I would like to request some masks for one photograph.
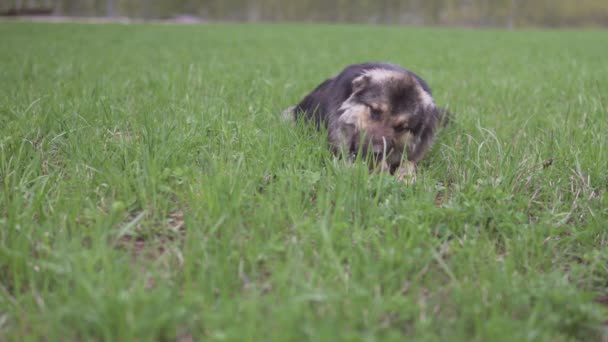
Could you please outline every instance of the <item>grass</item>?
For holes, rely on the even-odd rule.
[[[15,340],[364,340],[607,340],[608,309],[599,302],[608,296],[608,70],[605,63],[608,39],[605,31],[520,31],[516,32],[329,25],[218,25],[196,26],[43,24],[1,22],[0,31],[0,340]],[[432,86],[437,103],[457,113],[422,164],[417,184],[407,186],[387,177],[368,174],[363,164],[347,167],[328,153],[323,135],[302,124],[294,128],[278,120],[281,110],[299,100],[308,90],[349,63],[388,60],[418,72]]]

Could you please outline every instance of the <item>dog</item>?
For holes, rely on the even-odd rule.
[[[423,79],[414,73],[397,65],[386,63],[365,63],[349,65],[337,75],[324,81],[296,105],[285,110],[283,114],[288,120],[303,120],[314,123],[317,128],[323,126],[327,128],[329,146],[336,155],[345,156],[352,161],[359,155],[370,157],[370,169],[389,173],[396,176],[397,180],[407,182],[415,181],[417,165],[431,146],[439,125],[447,111],[440,109],[435,105],[430,87]]]

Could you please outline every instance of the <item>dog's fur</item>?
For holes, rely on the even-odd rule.
[[[407,181],[415,177],[416,164],[421,160],[431,145],[442,114],[435,104],[429,86],[419,76],[399,66],[385,63],[366,63],[348,66],[338,75],[323,82],[295,106],[285,112],[290,118],[296,120],[301,117],[306,120],[314,122],[317,127],[323,125],[327,127],[330,146],[334,152],[352,158],[358,154],[371,155],[372,164],[374,168],[396,174],[398,179]]]

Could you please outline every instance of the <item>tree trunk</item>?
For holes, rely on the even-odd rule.
[[[114,5],[113,1],[115,0],[106,0],[106,16],[109,17],[113,17],[114,15]]]
[[[511,0],[511,3],[510,10],[507,23],[507,27],[509,30],[513,30],[515,25],[516,16],[517,10],[517,0]]]

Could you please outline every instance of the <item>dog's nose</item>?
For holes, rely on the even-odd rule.
[[[387,154],[393,149],[394,145],[392,141],[383,137],[380,139],[376,139],[373,143],[373,152],[380,155]]]

